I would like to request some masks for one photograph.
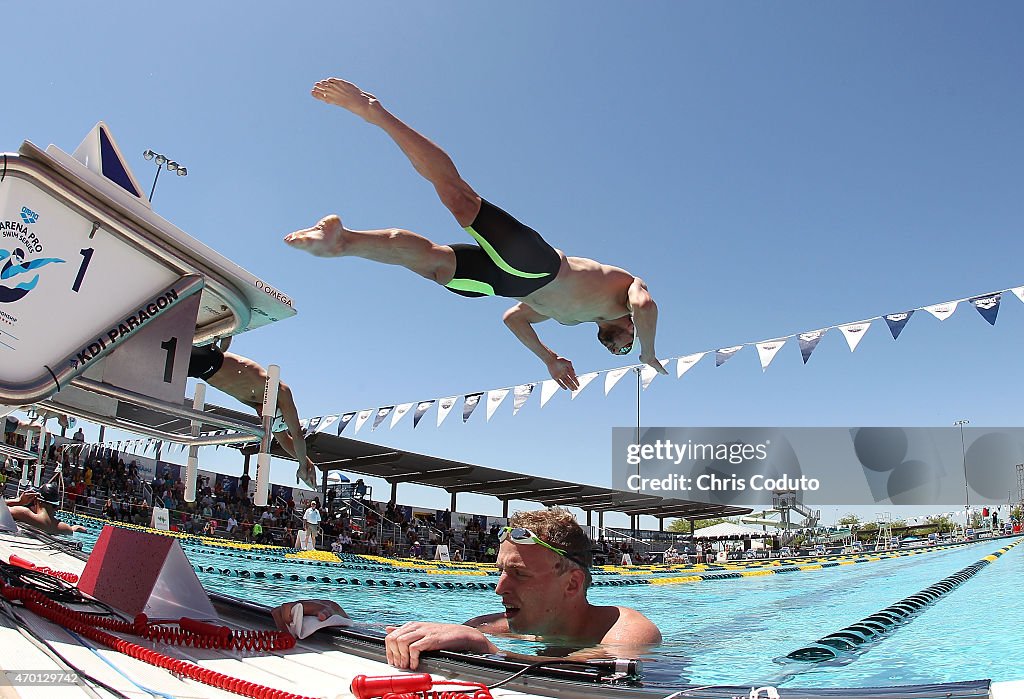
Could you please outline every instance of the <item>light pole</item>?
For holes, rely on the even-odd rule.
[[[965,446],[963,430],[964,425],[969,424],[969,420],[961,419],[954,423],[955,426],[959,426],[961,439],[965,487],[965,520],[969,526],[969,490],[967,470]]]
[[[168,171],[174,172],[179,176],[187,176],[187,168],[175,161],[168,159],[165,155],[157,153],[148,148],[142,155],[147,160],[155,160],[157,168],[149,198],[151,203],[154,195],[156,185],[161,171],[165,166]]]

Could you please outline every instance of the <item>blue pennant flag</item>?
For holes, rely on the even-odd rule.
[[[735,355],[744,345],[738,345],[733,347],[723,348],[716,350],[716,367],[719,367]]]
[[[432,399],[430,400],[420,401],[417,406],[414,416],[414,429],[417,427],[420,421],[423,416],[436,401]]]
[[[909,320],[914,313],[914,309],[905,312],[890,314],[883,317],[889,328],[894,340],[898,339],[899,336]]]
[[[338,426],[336,434],[340,436],[356,414],[355,412],[350,412],[341,416]]]
[[[972,298],[970,301],[985,320],[994,326],[996,321],[997,316],[1001,300],[1001,292],[995,294]]]
[[[808,362],[809,358],[819,342],[828,329],[802,333],[798,337],[800,350],[804,364]]]

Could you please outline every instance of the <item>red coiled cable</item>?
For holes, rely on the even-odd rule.
[[[56,577],[69,583],[74,584],[78,582],[79,576],[73,573],[61,571],[57,571],[45,566],[40,567],[30,561],[12,554],[9,558],[9,564],[17,566]]]
[[[4,585],[0,589],[0,594],[12,601],[19,600],[29,610],[72,631],[124,654],[188,678],[228,691],[256,699],[311,699],[304,696],[270,688],[204,668],[194,663],[170,657],[115,636],[96,627],[101,627],[131,633],[137,633],[154,627],[149,626],[144,615],[138,615],[133,623],[85,614],[68,609],[35,590]],[[291,648],[294,644],[294,639],[289,637],[291,641]]]
[[[286,632],[272,631],[234,631],[230,629],[187,618],[183,618],[178,621],[178,627],[170,626],[165,624],[144,622],[145,626],[135,632],[139,635],[154,641],[175,645],[183,645],[197,648],[212,649],[230,649],[252,651],[286,650],[295,646],[295,638]]]

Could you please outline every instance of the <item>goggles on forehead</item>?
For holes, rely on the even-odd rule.
[[[588,567],[577,557],[567,552],[563,549],[556,547],[542,540],[528,528],[505,526],[500,531],[498,537],[500,543],[510,539],[513,543],[530,545],[535,544],[540,545],[573,562],[585,569]]]

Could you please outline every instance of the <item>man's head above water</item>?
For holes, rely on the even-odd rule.
[[[475,617],[461,624],[416,621],[389,627],[385,643],[388,662],[396,667],[416,669],[421,652],[444,649],[481,653],[496,653],[501,651],[488,637],[512,634],[535,636],[562,649],[574,649],[584,657],[635,657],[663,640],[657,626],[641,613],[628,607],[591,605],[587,599],[591,559],[590,540],[570,512],[559,508],[516,513],[508,525],[499,531],[500,546],[497,561],[500,574],[495,591],[501,598],[504,611]],[[308,600],[304,605],[304,614],[317,614],[322,620],[333,613],[345,613],[336,603],[320,600]],[[279,628],[286,628],[294,602],[275,608],[273,615]],[[536,656],[523,656],[512,653],[510,657],[531,661],[538,660]]]
[[[558,636],[572,633],[576,630],[566,628],[566,611],[587,605],[586,592],[591,582],[589,568],[591,563],[590,540],[569,512],[560,508],[516,513],[501,532],[497,566],[501,574],[495,591],[502,599],[509,631],[517,633]]]

